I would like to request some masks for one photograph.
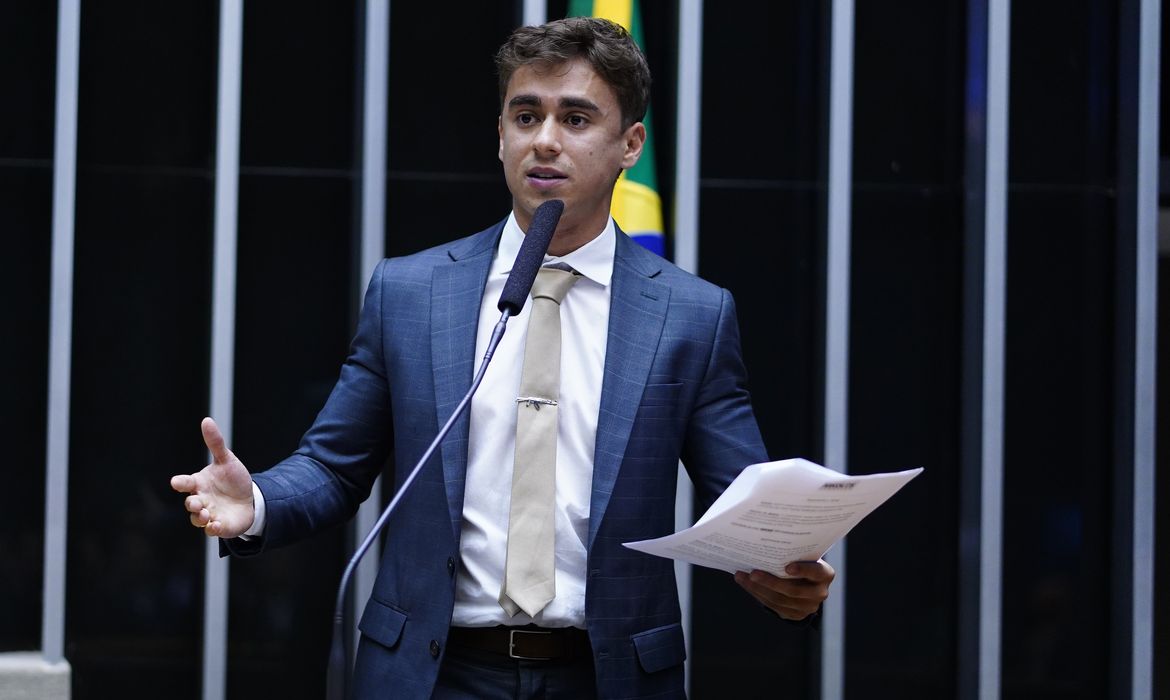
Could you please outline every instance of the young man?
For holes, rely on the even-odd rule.
[[[625,549],[620,544],[673,532],[677,464],[681,457],[702,499],[709,504],[745,466],[767,458],[750,405],[731,296],[631,243],[608,216],[614,181],[641,156],[651,76],[643,56],[623,28],[604,20],[577,18],[517,30],[496,55],[500,79],[499,157],[514,201],[511,216],[483,232],[409,257],[383,261],[374,272],[350,355],[329,400],[293,456],[254,477],[227,448],[210,418],[201,426],[214,461],[198,474],[175,476],[171,485],[184,494],[192,522],[240,556],[296,541],[352,517],[391,450],[401,480],[468,388],[496,318],[495,303],[536,207],[553,198],[566,203],[545,263],[560,269],[540,276],[559,279],[559,352],[528,325],[534,301],[513,320],[469,412],[426,467],[390,523],[375,590],[364,611],[354,677],[357,697],[610,697],[683,696],[684,645],[672,562]],[[757,572],[737,574],[740,585],[783,618],[802,619],[818,610],[834,574],[827,563],[793,564],[788,580]],[[554,416],[544,504],[544,521],[530,520],[528,492],[516,489],[529,472],[529,417],[543,411]],[[529,362],[541,355],[560,355],[556,401],[525,396]]]

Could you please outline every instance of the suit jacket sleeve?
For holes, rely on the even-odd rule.
[[[752,409],[743,359],[734,302],[730,293],[723,289],[711,354],[688,421],[683,447],[682,460],[694,484],[704,511],[720,495],[744,467],[767,460],[768,456]]]
[[[351,518],[368,494],[388,456],[392,445],[392,422],[383,341],[383,281],[388,261],[384,260],[377,266],[367,290],[356,333],[347,358],[329,398],[294,454],[272,468],[252,476],[266,500],[267,514],[264,536],[246,541],[238,539],[224,542],[227,552],[239,555],[258,554],[266,548],[284,546]]]

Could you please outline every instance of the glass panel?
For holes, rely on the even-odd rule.
[[[388,193],[386,254],[390,256],[405,255],[469,235],[494,225],[507,216],[511,208],[511,198],[501,175],[497,174],[462,178],[450,173],[431,179],[419,179],[407,174],[392,174],[387,184]]]
[[[817,303],[819,268],[818,221],[821,196],[815,189],[759,180],[757,189],[702,187],[700,269],[703,277],[730,290],[735,297],[753,404],[771,459],[804,456],[816,459],[819,449],[820,413],[817,407],[820,394]],[[692,692],[695,696],[770,697],[778,686],[793,697],[810,697],[817,684],[818,637],[803,627],[786,623],[768,613],[724,572],[693,566]],[[776,235],[758,235],[760,221],[779,221]],[[704,506],[696,503],[696,516]]]
[[[754,6],[752,22],[743,22],[743,15],[709,3],[704,8],[699,272],[703,277],[730,290],[735,297],[754,408],[772,458],[800,456],[818,459],[821,425],[821,286],[824,179],[819,136],[825,119],[823,98],[828,73],[825,34],[829,5],[815,2],[784,2]],[[771,697],[781,688],[793,697],[813,697],[818,684],[819,638],[804,628],[775,619],[723,573],[695,566],[693,580],[692,691],[696,696]],[[744,66],[768,66],[765,78],[746,91],[743,82],[726,78],[741,73]]]
[[[854,131],[854,187],[851,277],[848,469],[856,474],[924,467],[927,472],[866,521],[849,537],[845,692],[849,698],[935,698],[953,696],[957,645],[957,576],[961,333],[963,224],[962,220],[963,86],[965,78],[965,3],[918,0],[894,4],[858,4],[856,17]],[[915,582],[913,595],[907,595],[907,582]]]
[[[107,697],[112,686],[126,697],[153,697],[164,684],[175,697],[198,696],[204,541],[177,509],[181,501],[169,490],[168,475],[206,463],[197,425],[206,410],[211,232],[211,166],[217,33],[215,3],[138,3],[82,13],[77,195],[66,644],[73,671],[73,698]]]
[[[8,501],[9,512],[0,525],[0,540],[12,546],[0,565],[0,600],[7,600],[5,622],[0,628],[0,651],[38,649],[41,645],[45,468],[51,235],[52,139],[54,112],[56,29],[55,4],[30,0],[0,5],[0,84],[5,85],[5,101],[16,109],[0,109],[0,218],[4,231],[4,274],[0,276],[0,298],[13,302],[0,304],[0,327],[12,341],[0,343],[0,363],[11,369],[5,380],[5,401],[0,404],[0,439],[6,447],[5,489],[21,496]]]
[[[493,56],[515,26],[510,5],[498,3],[465,3],[459,6],[459,22],[450,21],[451,8],[441,3],[396,2],[391,4],[388,116],[388,167],[393,173],[424,180],[427,173],[489,174],[503,185],[498,154],[497,118],[499,114],[499,98]],[[482,222],[475,230],[480,230],[508,213],[494,209],[481,212]],[[394,189],[388,206],[414,206],[410,199],[394,199]],[[434,28],[442,27],[441,50],[436,50],[437,33]],[[391,237],[413,235],[391,229]]]
[[[300,169],[348,169],[354,163],[355,131],[360,125],[354,114],[356,91],[360,90],[362,56],[355,51],[356,14],[355,2],[313,3],[244,3],[244,23],[241,131],[240,164],[245,167],[285,166]]]
[[[241,157],[233,448],[253,471],[260,471],[290,455],[324,403],[345,358],[356,315],[355,252],[355,99],[360,83],[358,2],[306,6],[260,3],[245,4],[241,131]],[[235,560],[231,566],[228,696],[278,695],[314,698],[323,694],[333,599],[348,550],[344,527],[258,558]]]
[[[1005,449],[1005,539],[1003,603],[1003,696],[1006,700],[1044,698],[1100,698],[1108,696],[1109,643],[1110,547],[1113,442],[1115,233],[1116,127],[1116,3],[1100,0],[1087,3],[1013,3],[1012,14],[1008,239]]]
[[[201,657],[200,643],[204,538],[192,530],[167,482],[172,473],[199,468],[207,461],[197,425],[206,410],[210,244],[209,177],[166,176],[146,168],[124,173],[99,172],[86,168],[79,174],[76,245],[67,605],[67,655],[73,666],[74,698],[102,698],[132,675],[137,682],[123,690],[131,697],[150,697],[160,687],[188,687],[191,693],[175,690],[176,697],[195,697]]]
[[[462,21],[454,23],[444,21],[449,9],[433,3],[392,3],[388,108],[387,256],[408,254],[480,231],[507,216],[512,203],[497,159],[499,99],[493,56],[518,21],[512,12],[490,3],[469,4],[460,8]],[[444,26],[444,51],[432,50],[433,37],[417,27]],[[418,70],[418,55],[426,55],[428,70]],[[434,90],[435,75],[443,76],[444,90]]]
[[[854,210],[849,439],[850,472],[860,474],[923,467],[927,470],[849,535],[846,649],[846,695],[860,699],[953,697],[957,641],[960,352],[962,231],[959,188],[940,184],[930,188],[866,186],[855,191]]]
[[[1111,522],[1112,399],[1113,245],[1113,198],[1089,188],[1042,192],[1012,189],[1009,212],[1008,325],[1005,432],[1005,570],[1003,600],[1003,698],[1106,698],[1109,649],[1109,537]]]

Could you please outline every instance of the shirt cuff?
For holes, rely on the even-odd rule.
[[[241,535],[242,539],[247,540],[262,537],[265,525],[266,510],[264,496],[257,485],[253,480],[252,487],[254,506],[254,520],[252,526]]]

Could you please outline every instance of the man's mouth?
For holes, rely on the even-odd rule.
[[[527,172],[528,177],[544,180],[552,180],[565,179],[566,177],[564,173],[558,170],[551,168],[538,167],[532,169]]]
[[[530,184],[539,189],[545,189],[555,187],[567,179],[567,176],[563,173],[554,169],[548,168],[536,168],[527,172],[526,176]]]

